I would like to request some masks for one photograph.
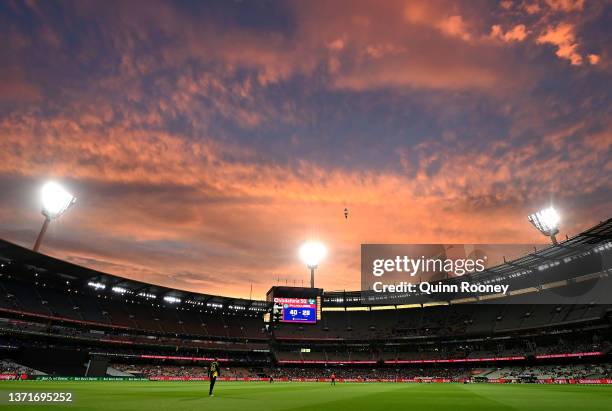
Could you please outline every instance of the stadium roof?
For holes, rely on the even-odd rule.
[[[539,272],[548,265],[571,260],[593,250],[600,245],[612,241],[612,217],[579,234],[556,244],[552,244],[516,259],[487,269],[479,273],[470,274],[471,283],[487,283],[498,282],[530,273]],[[359,305],[367,291],[337,291],[333,292],[325,292],[324,303],[340,305]],[[455,277],[441,282],[456,282],[466,277]],[[536,279],[544,282],[545,276],[541,273]]]
[[[267,307],[268,303],[264,301],[219,296],[193,292],[165,287],[134,280],[94,270],[36,252],[4,240],[0,239],[0,262],[17,266],[21,268],[19,272],[29,273],[44,278],[59,280],[64,282],[69,281],[71,285],[75,286],[79,285],[85,288],[91,283],[103,284],[109,292],[113,287],[119,287],[126,290],[132,295],[145,294],[154,295],[158,298],[169,297],[177,298],[183,301],[189,301],[197,305],[216,307],[212,304],[222,305],[226,307],[242,307],[246,310]]]
[[[175,289],[133,280],[91,269],[35,252],[21,246],[0,239],[0,262],[14,264],[20,267],[22,272],[63,281],[69,281],[72,286],[80,285],[84,288],[91,282],[105,285],[108,290],[119,286],[134,295],[141,293],[152,294],[160,298],[172,297],[204,306],[217,304],[226,307],[238,307],[245,310],[263,308],[269,305],[266,301],[218,296]],[[513,260],[486,270],[470,277],[478,282],[496,281],[526,272],[535,272],[545,264],[575,257],[589,251],[598,245],[612,240],[612,217],[576,236]],[[335,301],[340,305],[360,304],[361,291],[324,292],[324,301],[329,304]]]
[[[473,278],[478,279],[489,277],[492,275],[505,276],[520,271],[528,270],[535,271],[544,263],[558,261],[573,257],[593,248],[593,246],[607,241],[612,240],[612,218],[607,220],[576,236],[568,239],[555,245],[550,246],[512,261],[491,268],[472,276]]]

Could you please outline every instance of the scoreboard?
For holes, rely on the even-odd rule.
[[[268,293],[268,301],[273,302],[271,320],[277,322],[292,323],[313,324],[321,319],[321,301],[322,289],[291,287],[273,287]]]
[[[285,322],[316,323],[317,319],[317,303],[316,299],[294,298],[286,298],[278,297],[274,299],[274,304],[282,314],[280,321]]]

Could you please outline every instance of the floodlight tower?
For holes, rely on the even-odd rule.
[[[34,245],[33,250],[37,252],[51,220],[59,217],[71,207],[76,201],[76,197],[71,194],[58,184],[54,182],[47,182],[42,189],[42,213],[45,218],[43,225]]]
[[[551,238],[552,244],[557,244],[556,235],[559,231],[559,227],[560,217],[557,211],[551,206],[528,216],[528,220],[543,234]]]
[[[326,254],[326,249],[325,245],[320,242],[316,241],[312,241],[304,243],[300,248],[299,252],[301,260],[303,261],[310,270],[311,278],[310,284],[312,289],[314,287],[314,273],[320,262],[324,258]]]

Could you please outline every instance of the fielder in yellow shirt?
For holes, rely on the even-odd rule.
[[[210,381],[209,396],[213,396],[213,390],[216,380],[220,375],[220,369],[217,358],[215,358],[213,362],[210,365],[208,372],[209,377]]]

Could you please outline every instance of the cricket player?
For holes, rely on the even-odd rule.
[[[209,396],[213,396],[213,391],[216,380],[220,375],[220,366],[219,366],[217,358],[215,358],[213,362],[210,365],[208,372],[209,377],[210,381]]]

